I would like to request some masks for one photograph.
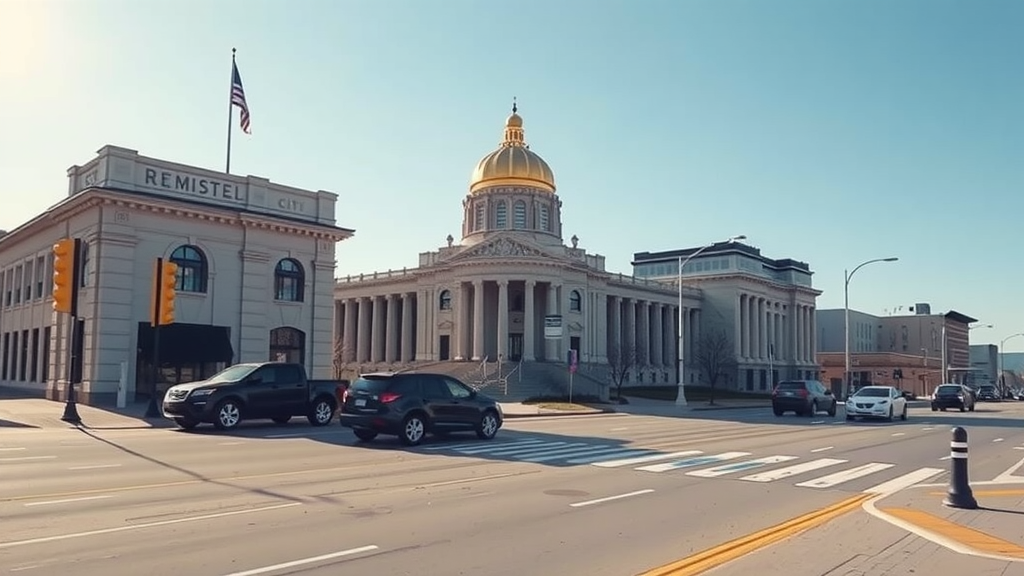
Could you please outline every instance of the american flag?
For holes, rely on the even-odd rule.
[[[233,63],[233,72],[231,96],[231,104],[240,108],[240,125],[243,131],[247,134],[251,134],[250,129],[250,116],[246,100],[242,81],[236,64]]]

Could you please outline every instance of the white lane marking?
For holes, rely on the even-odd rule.
[[[930,431],[935,429],[932,427],[925,427],[921,429],[923,430],[921,431]]]
[[[892,436],[895,437],[903,436],[906,434],[902,432],[898,432],[896,433],[892,433]]]
[[[686,475],[698,477],[712,478],[773,464],[785,462],[793,460],[798,457],[792,456],[776,455],[757,459],[710,468],[688,472]]]
[[[543,440],[531,439],[506,442],[496,442],[488,444],[484,444],[478,441],[454,444],[443,444],[422,447],[422,449],[427,451],[452,450],[471,449],[485,447],[491,448],[500,447],[508,447],[526,444],[533,444],[545,442]]]
[[[26,449],[23,447],[0,447],[0,452],[6,452],[21,451]]]
[[[739,478],[744,481],[765,483],[782,479],[799,474],[848,462],[847,460],[825,458],[783,468],[760,473]]]
[[[303,559],[253,569],[244,571],[231,573],[225,576],[254,576],[320,562],[377,550],[380,548],[375,545],[369,545],[360,547]]]
[[[1017,450],[1024,450],[1024,446],[1015,446],[1014,449]]]
[[[626,466],[643,463],[702,454],[702,451],[692,450],[672,453],[654,454],[654,455],[608,461],[594,463],[593,466],[606,467],[610,468]]]
[[[865,465],[845,470],[814,479],[796,484],[796,486],[814,488],[827,488],[850,481],[894,467],[894,464],[882,463],[870,463]]]
[[[95,500],[105,499],[113,497],[112,495],[100,495],[96,496],[92,496],[46,501],[25,503],[24,507],[43,506],[68,503]]]
[[[1023,479],[1014,475],[1024,464],[1024,459],[1023,459],[1012,466],[1002,473],[997,476],[993,481],[996,482],[1003,482],[1008,480],[1019,479]]]
[[[284,433],[282,434],[271,434],[263,436],[263,438],[271,439],[288,438],[293,438],[303,436],[305,435],[301,433]]]
[[[596,450],[594,447],[575,449],[568,451],[563,450],[550,453],[546,455],[541,455],[534,457],[519,459],[524,462],[538,463],[567,458],[597,454],[616,453],[622,450],[617,446],[598,446]]]
[[[218,513],[131,525],[73,533],[62,534],[17,541],[0,542],[0,550],[29,545],[46,543],[93,536],[109,534],[198,521],[228,517],[245,514],[283,509],[302,505],[301,501],[256,508]]]
[[[651,472],[662,472],[697,466],[701,466],[734,459],[750,455],[750,453],[742,452],[726,452],[720,454],[708,456],[702,456],[636,468],[635,470]]]
[[[816,421],[812,421],[809,423],[813,425],[816,424],[822,424],[826,422],[823,420],[818,420]]]
[[[607,502],[613,501],[646,494],[655,492],[653,489],[646,489],[637,491],[587,501],[572,503],[569,507],[582,507]]]
[[[1002,438],[995,438],[997,439],[993,439],[994,444],[995,443],[1002,442],[1005,440]]]
[[[13,572],[18,572],[30,570],[41,567],[41,565],[37,564],[29,565],[18,567],[12,568],[8,571]]]
[[[629,429],[629,427],[616,427],[618,428],[614,428],[610,429],[610,431],[615,432],[621,431],[625,431]]]
[[[575,443],[557,442],[541,446],[525,447],[516,449],[495,451],[487,453],[488,456],[507,456],[518,459],[522,459],[526,457],[540,456],[560,452],[564,452],[570,449],[580,449],[589,446],[595,446],[581,442]]]
[[[219,442],[218,445],[223,446],[231,446],[244,444],[246,442],[238,441],[231,441],[227,442]]]
[[[458,452],[467,455],[505,452],[513,452],[525,449],[537,449],[543,446],[554,445],[558,445],[547,441],[542,441],[534,440],[532,441],[504,444],[498,444],[485,447],[480,447],[478,444],[475,448],[453,449]]]
[[[28,456],[25,457],[0,458],[0,463],[29,461],[33,461],[55,459],[57,456]]]
[[[590,464],[602,461],[609,461],[616,458],[620,458],[628,456],[637,456],[650,455],[656,452],[649,449],[637,449],[622,449],[616,452],[602,454],[580,458],[574,458],[567,461],[570,464]]]
[[[809,452],[814,453],[818,453],[826,451],[831,450],[835,447],[831,446],[828,446],[826,447],[819,448],[815,449],[813,449]]]
[[[925,481],[945,471],[944,470],[932,468],[922,468],[867,489],[863,493],[876,494],[892,494],[904,489]]]
[[[68,470],[87,470],[102,469],[122,467],[122,464],[101,464],[99,465],[88,465],[76,466],[68,467]]]
[[[952,457],[951,455],[947,455],[940,458],[939,459],[940,461],[944,461],[952,459]]]

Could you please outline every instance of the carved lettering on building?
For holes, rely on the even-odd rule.
[[[184,193],[200,197],[235,203],[246,203],[245,190],[233,183],[147,167],[144,171],[144,186],[154,188]]]
[[[118,223],[125,224],[129,223],[130,219],[130,215],[128,211],[119,210],[114,213],[114,222]]]

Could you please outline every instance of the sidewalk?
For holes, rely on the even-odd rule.
[[[980,508],[973,511],[943,506],[946,488],[923,486],[905,490],[873,502],[867,502],[864,507],[871,514],[922,538],[961,554],[1008,561],[1024,562],[1024,530],[1020,529],[1024,521],[1024,477],[1014,477],[1001,483],[981,483],[971,487]]]
[[[704,400],[688,402],[687,406],[677,406],[673,400],[659,400],[637,397],[625,396],[629,404],[616,404],[612,405],[615,412],[637,415],[672,417],[691,415],[695,412],[744,409],[771,408],[770,400],[756,400],[741,399],[717,400],[714,405],[710,405]]]

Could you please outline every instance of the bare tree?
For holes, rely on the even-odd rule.
[[[697,368],[702,371],[707,379],[710,390],[710,396],[709,403],[713,405],[716,386],[722,376],[737,363],[733,343],[724,330],[712,330],[702,336],[698,342],[694,361]]]
[[[346,363],[346,359],[349,355],[350,348],[342,338],[336,338],[333,345],[333,355],[332,359],[334,371],[334,376],[336,379],[340,379]]]
[[[609,346],[607,353],[610,378],[616,389],[616,396],[621,399],[621,389],[624,382],[630,371],[638,365],[638,355],[636,346],[621,345],[613,345]]]

